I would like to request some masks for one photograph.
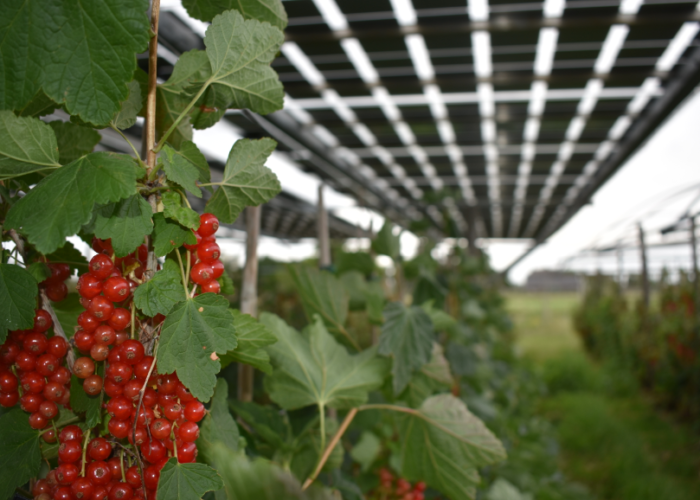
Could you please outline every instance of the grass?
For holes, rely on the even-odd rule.
[[[555,423],[561,448],[560,463],[566,475],[587,485],[599,500],[681,500],[700,499],[700,437],[689,429],[675,422],[672,417],[658,411],[627,374],[594,363],[585,355],[571,326],[570,315],[578,300],[576,294],[532,295],[509,293],[508,305],[516,326],[517,345],[526,358],[541,372],[548,384],[551,393],[541,404],[542,413]]]

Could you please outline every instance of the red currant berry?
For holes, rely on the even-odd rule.
[[[33,429],[39,430],[45,428],[48,423],[48,419],[45,416],[38,412],[31,414],[29,418],[29,426]]]
[[[77,321],[79,326],[81,327],[83,331],[90,333],[94,332],[99,325],[101,321],[96,317],[88,310],[81,313],[80,314]],[[94,298],[93,301],[97,299],[97,297]],[[91,300],[89,308],[92,304]]]
[[[109,496],[109,488],[105,486],[95,486],[90,500],[108,500]]]
[[[78,500],[84,499],[85,500],[90,500],[92,496],[94,489],[93,485],[87,478],[83,477],[79,477],[70,487],[74,498]]]
[[[42,433],[42,438],[46,443],[51,444],[56,443],[58,439],[57,438],[57,434],[55,430],[56,429],[50,428]]]
[[[69,441],[77,441],[81,442],[83,438],[83,432],[81,428],[76,425],[68,425],[62,429],[59,435],[59,440],[61,443]]]
[[[103,387],[106,395],[110,397],[110,398],[114,398],[122,395],[124,386],[120,384],[118,384],[112,380],[107,377],[103,382]]]
[[[164,418],[160,418],[153,421],[150,426],[150,430],[153,437],[160,440],[169,438],[171,432],[172,426],[171,422]]]
[[[20,347],[13,343],[7,342],[0,347],[0,364],[6,365],[8,366],[14,364],[16,358],[20,351]]]
[[[143,385],[143,381],[139,381],[138,379],[130,379],[124,386],[123,395],[127,398],[131,400],[136,404],[141,389]]]
[[[80,330],[74,335],[73,339],[76,346],[81,353],[88,353],[96,342],[92,333],[84,330]]]
[[[86,476],[91,483],[96,486],[106,486],[111,480],[113,475],[112,471],[106,462],[102,461],[96,461],[88,464],[86,471]]]
[[[96,328],[94,332],[94,336],[95,342],[100,343],[106,345],[110,345],[114,343],[116,339],[116,333],[114,329],[108,325],[102,324]]]
[[[103,296],[97,296],[93,298],[88,309],[91,314],[100,321],[106,321],[111,317],[114,312],[114,306],[112,302],[107,298]]]
[[[75,362],[73,366],[73,372],[75,376],[81,379],[85,379],[90,376],[94,374],[95,370],[95,366],[94,362],[91,358],[87,357],[79,357]]]
[[[75,500],[71,489],[69,485],[68,485],[57,488],[53,495],[53,500]]]
[[[108,424],[108,431],[115,437],[119,439],[125,438],[129,435],[131,430],[129,426],[128,421],[111,418]]]
[[[115,331],[119,331],[124,329],[130,324],[131,320],[131,316],[130,312],[126,309],[122,308],[115,308],[114,311],[108,321],[109,326],[111,326]]]
[[[134,493],[133,489],[128,483],[118,482],[110,489],[109,494],[109,500],[132,500]]]
[[[19,383],[17,377],[10,371],[6,371],[1,373],[0,374],[0,391],[7,393],[16,391],[19,387]]]
[[[103,284],[103,293],[106,298],[113,302],[121,302],[128,298],[131,291],[128,281],[122,277],[111,277]]]
[[[196,243],[192,244],[184,244],[185,248],[191,252],[196,251],[197,247],[201,243],[202,239],[201,235],[197,232],[193,232],[194,235],[196,239]]]
[[[32,490],[32,495],[37,496],[43,493],[49,494],[53,490],[46,479],[39,479],[35,484]]]
[[[183,413],[183,407],[178,403],[171,403],[163,407],[163,413],[167,419],[173,422],[181,418]]]
[[[58,413],[58,407],[55,402],[46,400],[41,403],[39,410],[39,414],[40,412],[46,419],[50,420],[56,417]]]
[[[19,393],[17,390],[12,392],[0,392],[0,406],[5,408],[9,408],[13,407],[17,404],[20,399]]]
[[[126,470],[125,475],[126,482],[135,488],[139,488],[141,485],[141,478],[139,470],[137,466],[132,466]]]
[[[119,331],[121,332],[116,332],[115,346],[121,346],[125,341],[129,339],[129,333],[125,331]],[[121,355],[122,354],[120,350],[120,357]]]
[[[101,376],[95,374],[86,378],[83,383],[83,388],[86,394],[90,396],[96,396],[102,391],[103,387],[103,380]]]
[[[106,372],[107,378],[108,378],[119,384],[124,384],[131,379],[133,371],[131,366],[122,362],[118,363],[114,363],[109,365]]]
[[[149,426],[151,422],[155,420],[154,412],[150,408],[146,408],[142,404],[139,410],[138,418],[136,418],[138,426]],[[132,417],[135,417],[135,407],[132,413]]]
[[[49,263],[47,264],[51,272],[51,276],[43,283],[49,283],[62,282],[69,278],[71,273],[70,268],[68,264],[60,263]]]
[[[58,403],[62,400],[66,391],[65,384],[53,381],[51,381],[46,384],[42,393],[43,396],[46,400]]]
[[[178,429],[178,436],[185,442],[192,442],[196,441],[199,436],[199,428],[196,423],[188,421],[184,421]]]
[[[43,376],[48,377],[54,373],[59,366],[59,359],[52,354],[48,353],[40,356],[37,360],[35,366],[38,373]]]
[[[89,273],[96,278],[101,281],[106,279],[111,273],[114,268],[114,263],[110,257],[104,254],[97,254],[90,260],[89,267]]]
[[[103,461],[108,458],[112,451],[112,447],[108,441],[101,437],[98,437],[91,440],[88,446],[88,456],[94,460]]]
[[[200,225],[197,231],[202,237],[206,237],[211,236],[215,234],[219,227],[219,223],[218,218],[214,215],[210,213],[205,213],[200,216]]]
[[[58,457],[61,462],[66,463],[70,463],[77,462],[82,456],[82,446],[80,441],[72,440],[61,443],[58,450]]]
[[[128,339],[122,344],[121,349],[121,354],[123,362],[130,365],[134,365],[140,362],[143,358],[145,353],[143,345],[138,341],[134,339]]]
[[[91,299],[97,296],[101,293],[103,284],[102,285],[102,281],[91,274],[84,274],[79,278],[77,287],[79,295],[87,299]]]
[[[201,293],[213,293],[218,294],[220,291],[220,284],[217,280],[213,279],[201,285]]]
[[[195,423],[201,421],[205,414],[206,410],[203,404],[200,401],[194,400],[186,404],[184,411],[184,417],[188,420]]]
[[[156,439],[151,439],[153,440],[148,441],[141,446],[141,452],[145,460],[150,463],[153,464],[166,457],[167,450],[161,441]]]
[[[120,397],[112,398],[107,404],[107,410],[110,415],[114,418],[120,420],[124,420],[128,419],[131,415],[132,409],[133,408],[132,403],[128,399],[123,396],[118,396]]]
[[[103,361],[109,357],[110,351],[109,347],[107,345],[100,343],[95,343],[90,349],[90,356],[96,361]]]
[[[157,404],[158,396],[155,390],[148,386],[144,392],[143,405],[149,408],[153,408]]]
[[[42,396],[34,394],[24,394],[19,401],[21,409],[26,412],[30,413],[34,413],[39,411],[41,403],[45,400]]]
[[[121,350],[119,346],[113,348],[110,353],[107,359],[107,360],[109,364],[122,363],[121,354]]]
[[[191,274],[191,280],[195,283],[201,285],[210,281],[213,279],[213,269],[207,264],[203,262],[199,262],[192,267]]]
[[[157,466],[153,465],[148,467],[144,471],[144,483],[147,489],[152,490],[156,490],[157,488],[160,475],[160,470],[157,469]]]
[[[43,391],[46,384],[45,378],[36,372],[28,372],[23,375],[20,380],[20,383],[23,391],[27,393],[36,394],[41,394]]]
[[[47,349],[48,353],[52,354],[58,358],[62,358],[67,355],[68,349],[68,344],[64,338],[59,336],[55,336],[48,340],[48,345]]]
[[[34,324],[33,328],[35,332],[39,333],[43,333],[49,330],[53,326],[53,322],[51,316],[46,310],[42,309],[38,309],[35,314],[34,320]]]
[[[218,279],[224,273],[225,269],[223,263],[219,260],[214,260],[208,263],[211,267],[213,271],[213,276],[211,276],[215,279]]]
[[[218,244],[214,242],[202,242],[197,249],[197,255],[200,260],[204,262],[208,262],[219,259],[220,255],[220,248]]]
[[[134,374],[137,379],[144,381],[148,375],[151,370],[151,366],[153,363],[154,358],[151,356],[145,356],[138,362],[134,366]],[[152,373],[155,373],[155,367]]]
[[[53,283],[48,283],[45,288],[46,295],[51,301],[56,302],[61,302],[67,297],[68,293],[68,288],[65,283],[61,282],[57,282]]]
[[[169,374],[163,375],[158,379],[158,394],[173,395],[176,393],[177,385],[180,382],[175,374]]]
[[[15,362],[18,368],[23,372],[32,372],[35,368],[36,357],[32,354],[26,351],[21,351],[17,354]]]
[[[137,426],[134,433],[133,428],[130,428],[127,436],[128,440],[132,445],[135,444],[139,446],[145,442],[149,439],[147,431],[145,427],[141,427]]]
[[[65,367],[59,366],[49,378],[49,382],[55,382],[61,385],[65,385],[69,383],[71,375],[69,370]]]
[[[181,404],[185,404],[195,399],[190,392],[182,383],[178,383],[176,390],[176,395],[179,399]]]
[[[45,352],[48,346],[48,341],[43,333],[30,333],[25,336],[23,343],[23,349],[28,352],[29,352],[35,356],[39,356]]]
[[[197,454],[197,448],[194,442],[183,442],[182,445],[178,445],[177,449],[178,461],[180,463],[191,463],[195,461]]]

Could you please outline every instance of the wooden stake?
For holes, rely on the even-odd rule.
[[[258,258],[257,254],[261,215],[261,206],[246,208],[246,215],[247,236],[246,245],[246,261],[243,274],[243,279],[241,291],[241,312],[256,317],[258,295],[257,290],[258,268]],[[252,366],[243,364],[238,364],[238,400],[252,402],[254,382],[254,370]]]
[[[645,308],[648,310],[650,303],[650,288],[648,270],[647,257],[644,231],[640,222],[638,225],[638,234],[642,267],[641,272],[641,281],[643,301]]]
[[[319,248],[319,268],[327,268],[331,265],[330,242],[328,215],[324,205],[323,191],[324,185],[320,184],[318,188],[318,217],[317,224]]]

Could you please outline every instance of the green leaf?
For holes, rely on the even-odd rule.
[[[502,477],[495,478],[496,479],[488,490],[485,496],[485,500],[534,500],[531,494],[522,493],[522,492],[508,481]]]
[[[214,459],[211,455],[211,449],[214,443],[221,443],[233,451],[238,450],[238,444],[240,436],[238,427],[233,418],[230,412],[228,402],[228,384],[224,379],[218,378],[210,409],[206,415],[201,425],[201,430],[200,437],[197,444],[201,454],[205,462],[210,463]]]
[[[433,345],[432,353],[430,361],[421,367],[419,371],[415,373],[404,392],[402,393],[401,398],[407,401],[411,407],[419,407],[425,399],[437,391],[451,387],[454,381],[449,364],[444,355],[443,347],[436,342]]]
[[[236,10],[228,10],[214,17],[211,25],[207,30],[204,40],[207,55],[211,64],[212,75],[207,81],[214,85],[217,92],[229,94],[225,100],[230,103],[228,107],[240,109],[246,108],[261,114],[267,114],[283,108],[284,91],[276,73],[270,66],[284,40],[284,35],[280,30],[268,24],[251,19],[247,20]]]
[[[456,320],[446,312],[433,306],[433,301],[429,301],[422,304],[421,306],[430,317],[436,331],[443,331],[449,329],[456,324]]]
[[[162,85],[158,85],[156,93],[156,137],[159,142],[163,135],[175,122],[179,116],[185,109],[190,99],[185,95],[181,95],[180,91],[168,89]],[[177,148],[187,141],[191,141],[193,137],[192,128],[188,115],[181,120],[176,128],[167,139],[167,142]],[[180,57],[180,61],[184,57],[185,53]]]
[[[221,357],[222,368],[233,362],[238,362],[248,364],[268,374],[272,373],[272,367],[269,362],[270,358],[267,352],[264,348],[277,342],[277,337],[269,330],[267,326],[259,322],[251,316],[240,312],[236,310],[229,310],[233,316],[238,342],[236,349]]]
[[[277,343],[267,348],[275,369],[272,376],[266,377],[265,384],[272,400],[286,409],[296,409],[311,405],[327,406],[338,409],[351,408],[366,402],[369,391],[376,389],[382,384],[387,371],[387,363],[376,355],[376,350],[372,348],[356,355],[349,355],[345,348],[338,344],[326,330],[322,322],[317,318],[305,334],[300,334],[275,315],[264,313],[261,317],[261,322],[269,327],[278,339]]]
[[[75,377],[71,377],[70,398],[70,405],[72,410],[79,413],[85,413],[85,423],[89,429],[100,423],[102,415],[101,412],[104,392],[100,392],[98,396],[90,396],[86,394],[83,388],[83,381]],[[104,372],[104,364],[97,364],[96,374],[103,376]]]
[[[387,305],[384,310],[385,323],[383,326],[379,341],[379,353],[388,356],[393,356],[393,365],[392,369],[394,393],[398,395],[405,388],[414,372],[428,362],[433,347],[434,333],[432,322],[426,312],[418,306],[407,307],[401,303],[395,302]]]
[[[185,244],[196,244],[196,238],[191,230],[182,226],[178,223],[166,218],[163,213],[157,213],[153,215],[154,227],[154,251],[158,257],[167,255],[173,250]]]
[[[223,295],[230,295],[234,294],[236,290],[233,281],[229,275],[225,271],[217,280],[220,285],[220,293]]]
[[[153,278],[137,287],[134,293],[134,303],[146,316],[153,317],[158,314],[167,316],[175,305],[179,302],[186,300],[186,298],[179,269],[177,264],[170,260],[166,260],[163,269],[155,273]]]
[[[375,238],[372,242],[372,248],[377,254],[386,255],[395,260],[400,257],[400,232],[398,235],[394,235],[394,225],[387,219],[381,229],[377,234]]]
[[[50,126],[37,118],[27,117],[18,117],[10,111],[0,111],[0,180],[8,179],[33,172],[60,167],[57,140]]]
[[[210,168],[206,159],[193,141],[185,141],[181,146],[178,153],[196,167],[198,172],[198,179],[200,183],[210,183]],[[211,186],[206,186],[205,189],[212,191]]]
[[[383,311],[386,300],[385,293],[380,282],[374,281],[367,284],[366,292],[365,292],[367,312],[368,318],[370,322],[377,325],[381,325],[384,320],[383,315]]]
[[[290,468],[294,475],[300,480],[304,480],[310,476],[323,453],[321,435],[319,426],[308,427],[305,432],[295,438],[295,446],[292,452]],[[338,468],[342,465],[344,451],[340,442],[338,442],[332,451],[322,470],[328,472]],[[326,418],[326,436],[325,443],[329,443],[337,431],[339,426],[336,418]]]
[[[38,283],[40,283],[51,276],[51,271],[47,264],[40,262],[36,262],[26,267],[27,270]]]
[[[177,372],[179,379],[199,401],[207,401],[212,396],[220,366],[219,358],[211,357],[213,353],[223,354],[236,348],[237,344],[236,330],[232,322],[228,307],[229,303],[223,296],[207,293],[177,304],[171,311],[163,324],[160,340],[158,356],[158,371],[162,374]]]
[[[223,480],[225,489],[226,499],[231,500],[331,500],[335,497],[325,490],[313,485],[304,492],[298,480],[286,471],[266,460],[259,458],[249,460],[242,452],[233,452],[219,443],[213,450],[213,455],[217,469]]]
[[[257,206],[270,200],[281,191],[281,186],[275,174],[263,164],[275,148],[277,143],[271,139],[265,138],[258,140],[243,139],[236,141],[229,154],[225,168],[222,181],[218,182],[219,187],[207,203],[207,210],[217,216],[222,223],[233,223],[246,206]]]
[[[163,154],[161,157],[163,161],[164,170],[168,180],[175,182],[196,196],[201,198],[202,194],[200,189],[195,183],[199,177],[199,172],[196,166],[189,161],[186,157],[180,154],[174,149],[166,144],[162,150]]]
[[[348,252],[338,252],[334,263],[338,273],[340,275],[350,271],[357,271],[366,276],[372,273],[375,267],[374,261],[371,255],[365,252],[356,252],[352,253]]]
[[[184,0],[183,5],[187,10],[190,16],[205,22],[211,22],[216,15],[228,10],[234,9],[238,11],[247,19],[255,19],[259,21],[267,22],[276,27],[282,30],[286,27],[288,22],[287,15],[281,0]]]
[[[409,481],[423,480],[430,486],[438,490],[450,498],[474,498],[479,478],[476,468],[496,463],[506,458],[506,453],[501,443],[476,416],[470,413],[463,402],[450,395],[437,395],[426,400],[418,410],[405,411],[399,422],[401,475]]]
[[[99,125],[108,124],[113,115],[119,110],[119,103],[128,97],[127,82],[131,80],[136,66],[136,54],[146,50],[149,38],[148,4],[147,0],[121,0],[118,5],[106,0],[94,0],[89,2],[33,2],[13,1],[4,6],[3,18],[0,22],[0,40],[13,41],[0,45],[0,56],[4,73],[0,81],[0,107],[7,109],[22,108],[32,99],[41,87],[54,102],[64,104],[70,115],[79,115],[84,121]]]
[[[111,239],[112,246],[117,257],[123,257],[131,253],[144,243],[144,237],[153,231],[152,210],[150,205],[141,195],[137,194],[125,199],[99,207],[96,211],[96,218],[94,224],[94,234],[100,239]]]
[[[33,327],[33,323],[38,292],[37,282],[28,271],[16,265],[8,264],[0,264],[0,343],[4,342],[9,330],[29,329]]]
[[[132,195],[135,190],[135,181],[141,175],[141,171],[133,159],[125,155],[103,152],[96,152],[83,157],[59,169],[44,179],[24,197],[14,204],[8,213],[6,223],[7,228],[21,229],[38,251],[44,254],[49,254],[64,244],[67,237],[77,233],[78,229],[91,220],[93,208],[96,202],[105,203],[114,202]]]
[[[363,431],[357,443],[355,444],[350,452],[350,455],[354,461],[360,464],[363,472],[367,472],[370,468],[378,456],[381,449],[381,441],[375,434],[369,431]]]
[[[367,284],[363,275],[359,271],[353,270],[340,275],[340,280],[349,298],[349,302],[350,310],[363,310],[366,306],[366,300]]]
[[[221,478],[214,469],[204,464],[198,463],[179,463],[173,458],[166,463],[161,472],[156,496],[156,500],[200,500],[206,492],[218,490],[224,486]]]
[[[77,317],[85,310],[80,301],[80,296],[76,293],[69,293],[64,301],[52,303],[58,319],[66,335],[70,338],[73,334],[77,325]]]
[[[57,263],[64,263],[69,265],[72,273],[77,270],[80,274],[87,272],[88,268],[88,262],[81,252],[75,248],[71,242],[66,241],[64,245],[45,257],[50,261],[48,262]]]
[[[175,220],[184,226],[195,230],[199,228],[200,220],[199,214],[190,208],[182,206],[182,198],[178,193],[172,192],[164,192],[161,199],[164,207],[164,216]]]
[[[27,117],[39,117],[51,114],[60,106],[52,100],[40,89],[35,96],[24,106],[20,108],[15,108],[15,115]]]
[[[95,147],[101,139],[100,133],[91,128],[87,127],[71,122],[53,121],[49,123],[55,134],[59,151],[59,162],[64,165],[68,164],[93,151]]]
[[[136,119],[142,107],[142,99],[139,81],[133,80],[127,84],[129,90],[129,94],[127,99],[121,103],[121,108],[113,117],[111,122],[117,129],[127,129],[131,127],[136,123]]]
[[[347,316],[349,304],[349,298],[342,283],[334,276],[328,272],[305,266],[288,266],[293,281],[299,293],[303,308],[309,321],[313,320],[314,315],[318,314],[330,332],[357,347],[357,344],[344,327]]]
[[[6,499],[11,498],[16,487],[24,485],[30,479],[38,474],[41,464],[40,434],[29,426],[27,414],[17,407],[10,410],[0,416],[0,471],[0,499]]]
[[[251,428],[255,431],[255,436],[260,438],[269,444],[275,449],[281,449],[291,434],[291,429],[285,418],[276,407],[259,405],[255,403],[232,400],[230,405],[239,417]]]

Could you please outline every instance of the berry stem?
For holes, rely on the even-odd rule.
[[[183,286],[186,298],[188,296],[187,279],[184,268],[182,258],[180,254],[179,250],[174,251],[177,255],[181,273],[183,282]],[[188,252],[187,258],[188,260],[188,265],[189,263],[190,258],[189,254],[189,250]]]
[[[185,275],[185,279],[184,283],[188,283],[190,278],[191,266],[191,254],[188,250],[187,252],[186,267]]]
[[[120,465],[122,477],[122,481],[125,482],[126,482],[124,467],[124,451],[123,448],[120,452]]]
[[[91,429],[88,429],[85,436],[84,441],[82,455],[82,462],[80,476],[83,477],[85,476],[85,469],[87,450],[88,444],[90,437],[91,433]]]
[[[135,155],[136,160],[137,160],[142,167],[144,167],[144,164],[143,164],[139,154],[132,142],[129,140],[127,136],[112,123],[110,123],[110,127],[122,137],[128,144],[131,148]]]

